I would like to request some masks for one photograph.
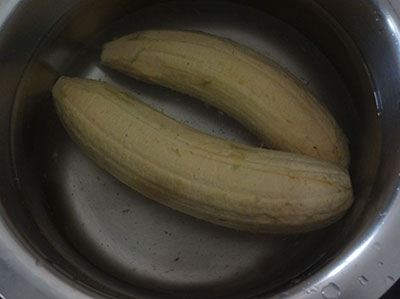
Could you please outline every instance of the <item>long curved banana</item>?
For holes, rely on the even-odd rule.
[[[317,157],[338,163],[345,167],[349,164],[349,153],[347,139],[332,116],[300,82],[275,63],[250,49],[229,40],[202,33],[165,30],[161,31],[141,31],[105,44],[101,59],[103,64],[126,73],[138,79],[167,87],[200,99],[226,112],[253,132],[271,148]]]
[[[72,138],[92,159],[122,182],[148,197],[172,208],[211,222],[240,230],[259,232],[280,232],[291,233],[311,230],[323,227],[339,219],[351,205],[353,199],[351,183],[347,171],[333,163],[295,154],[250,147],[225,140],[202,133],[176,121],[153,109],[136,99],[104,83],[90,80],[61,77],[53,88],[53,93],[57,112],[64,126]]]

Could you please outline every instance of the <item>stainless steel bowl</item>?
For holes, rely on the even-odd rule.
[[[7,298],[309,298],[379,298],[400,276],[399,190],[400,170],[400,31],[400,0],[325,0],[239,1],[142,1],[115,0],[89,1],[1,0],[0,5],[0,251],[0,292]],[[247,234],[215,226],[178,213],[147,200],[118,182],[95,165],[76,148],[62,128],[54,112],[50,91],[56,79],[62,74],[102,79],[138,94],[147,103],[181,121],[211,134],[249,144],[260,145],[257,139],[229,117],[195,100],[165,89],[141,83],[98,65],[103,42],[134,30],[150,28],[176,28],[201,30],[230,38],[251,47],[278,62],[305,83],[329,108],[349,136],[352,155],[351,171],[356,200],[351,210],[342,221],[324,230],[292,236]]]

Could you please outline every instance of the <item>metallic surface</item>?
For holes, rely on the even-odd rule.
[[[13,1],[3,0],[0,4],[0,197],[0,267],[8,274],[0,279],[0,292],[7,298],[85,298],[102,297],[167,298],[173,297],[284,298],[377,298],[400,277],[398,218],[399,208],[400,140],[395,138],[400,133],[399,38],[398,1],[282,1],[271,4],[253,4],[254,9],[241,9],[229,4],[199,1],[188,4],[165,3],[143,9],[150,1],[47,1]],[[151,202],[123,186],[96,166],[76,149],[62,129],[54,113],[49,90],[60,73],[103,79],[140,94],[147,102],[166,113],[199,129],[223,137],[259,146],[256,139],[230,118],[197,102],[167,90],[142,84],[99,66],[97,60],[103,42],[115,36],[137,29],[160,27],[198,29],[228,37],[248,45],[279,62],[306,83],[329,107],[350,137],[353,157],[352,173],[357,202],[343,221],[323,231],[295,236],[250,235],[221,228],[192,219]],[[261,9],[296,27],[298,31],[260,11]]]
[[[55,214],[66,234],[78,250],[98,267],[130,283],[185,296],[214,297],[218,295],[232,297],[240,291],[261,287],[267,291],[283,281],[288,281],[297,276],[301,270],[316,262],[325,251],[320,244],[325,242],[326,231],[294,237],[245,234],[217,227],[178,213],[146,199],[124,186],[95,166],[71,143],[60,125],[53,119],[52,124],[39,130],[45,137],[43,144],[46,149],[44,162],[46,175],[45,185],[51,196]],[[252,47],[289,69],[306,84],[330,107],[334,108],[338,119],[345,120],[354,119],[348,106],[352,101],[339,77],[327,60],[311,43],[285,24],[254,10],[225,4],[196,4],[164,4],[143,9],[116,22],[89,44],[72,63],[68,70],[69,75],[104,80],[135,93],[144,101],[169,115],[202,131],[259,147],[259,142],[230,118],[198,102],[166,89],[140,83],[99,64],[101,45],[115,37],[145,28],[171,28],[204,31],[229,38]],[[48,58],[57,47],[46,47],[45,55],[38,54],[37,60],[51,68],[56,68]],[[354,122],[341,123],[343,128],[349,128]],[[318,248],[312,256],[307,254],[311,248]],[[48,118],[46,113],[40,119]]]

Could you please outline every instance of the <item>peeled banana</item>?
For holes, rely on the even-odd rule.
[[[141,31],[107,43],[104,47],[101,59],[103,64],[144,81],[164,86],[200,99],[226,112],[258,136],[269,148],[298,153],[331,161],[347,167],[350,160],[347,139],[333,117],[299,81],[274,62],[250,49],[229,40],[206,34],[195,32],[161,30],[163,31]]]
[[[300,155],[251,147],[228,141],[200,132],[174,120],[150,107],[131,96],[105,83],[84,79],[61,77],[53,88],[53,95],[57,112],[64,126],[71,137],[87,155],[118,179],[149,198],[175,209],[207,221],[235,229],[254,232],[294,233],[313,230],[330,224],[339,219],[353,202],[351,182],[347,171],[333,163]]]

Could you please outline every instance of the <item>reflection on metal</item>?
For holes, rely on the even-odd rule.
[[[327,278],[331,278],[337,275],[338,274],[346,267],[358,257],[359,257],[359,255],[363,253],[363,252],[374,239],[375,235],[375,233],[374,233],[348,256],[342,263],[335,268],[328,274]]]
[[[380,113],[383,109],[383,103],[381,98],[378,92],[376,91],[374,91],[374,94],[376,106],[378,113]]]
[[[18,3],[18,1],[8,0],[1,0],[0,11],[0,31],[2,30],[1,25],[6,19],[8,17],[11,15],[13,10],[17,7]]]
[[[386,19],[387,22],[392,32],[392,36],[394,36],[398,42],[399,38],[400,40],[400,33],[399,28],[397,23],[396,25],[396,23],[391,16],[388,16]]]

